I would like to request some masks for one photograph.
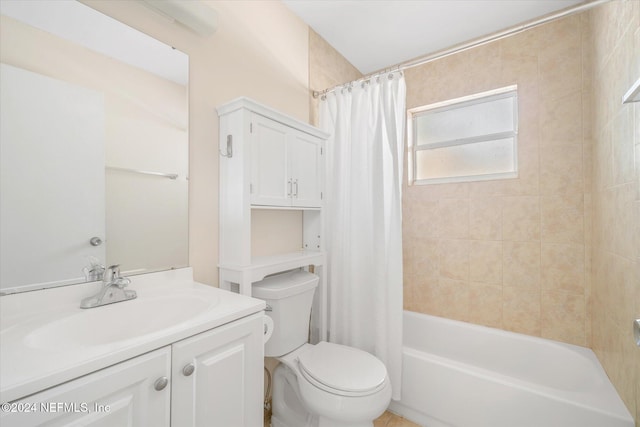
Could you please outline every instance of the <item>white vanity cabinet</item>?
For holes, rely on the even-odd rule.
[[[322,170],[323,140],[315,136],[256,113],[252,113],[250,127],[251,167],[251,180],[250,184],[251,204],[255,206],[266,206],[320,208],[322,204]]]
[[[4,427],[21,427],[47,425],[64,426],[169,426],[171,397],[170,379],[171,371],[171,351],[169,347],[165,347],[57,386],[17,401],[6,404],[9,411],[3,410],[0,423]]]
[[[0,423],[3,427],[21,427],[47,425],[66,426],[149,426],[158,427],[167,426],[256,427],[262,425],[263,375],[263,313],[259,312],[117,364],[8,404],[9,411],[2,411]]]
[[[263,422],[262,400],[263,396],[263,362],[264,346],[262,337],[263,323],[262,314],[240,320],[181,341],[172,346],[172,400],[171,425],[178,427],[199,426],[222,427],[236,426],[241,427],[261,426]]]

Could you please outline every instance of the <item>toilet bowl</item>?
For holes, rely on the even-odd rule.
[[[374,419],[381,415],[387,407],[391,398],[391,387],[385,366],[380,360],[365,351],[342,345],[326,342],[313,345],[307,343],[310,311],[318,277],[305,271],[294,271],[270,277],[253,285],[253,296],[266,300],[268,307],[267,315],[273,319],[273,334],[265,346],[265,355],[277,358],[281,363],[273,374],[272,427],[372,427]]]

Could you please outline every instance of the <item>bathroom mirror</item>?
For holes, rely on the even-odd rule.
[[[100,267],[119,263],[124,274],[137,274],[188,266],[188,56],[77,1],[23,1],[3,0],[0,4],[0,115],[0,293],[4,294],[96,280],[100,278]]]

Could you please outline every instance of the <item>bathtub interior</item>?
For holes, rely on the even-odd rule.
[[[414,312],[404,312],[404,328],[407,332],[404,337],[404,346],[453,361],[473,366],[494,373],[546,387],[571,391],[582,391],[588,388],[601,386],[602,380],[599,363],[591,350],[582,347],[496,329]]]
[[[391,404],[391,410],[428,427],[510,427],[516,426],[574,427],[599,426],[634,427],[634,422],[592,351],[586,348],[424,314],[404,311],[404,338],[402,400]]]

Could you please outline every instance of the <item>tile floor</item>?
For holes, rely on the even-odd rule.
[[[383,415],[374,421],[374,427],[420,427],[419,425],[401,417],[390,412],[386,411]]]
[[[380,417],[374,421],[374,427],[420,427],[419,425],[412,422],[392,413],[387,411]],[[265,418],[264,423],[264,427],[270,427],[270,419]]]

